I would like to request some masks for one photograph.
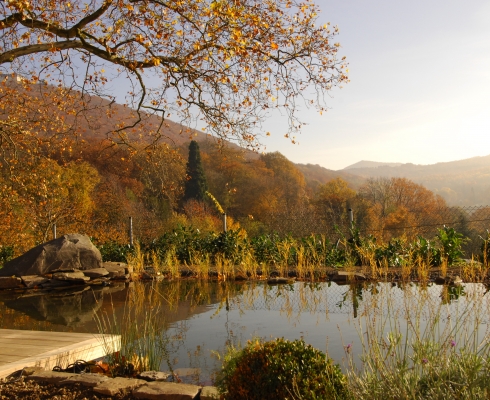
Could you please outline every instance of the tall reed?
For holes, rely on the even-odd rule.
[[[118,316],[112,304],[112,314],[104,312],[95,315],[99,332],[105,336],[116,335],[120,336],[119,349],[112,340],[103,340],[104,349],[113,375],[131,375],[135,372],[151,370],[160,371],[162,362],[166,361],[168,369],[172,370],[169,354],[170,339],[166,333],[167,326],[166,319],[160,304],[161,300],[154,286],[149,289],[142,283],[136,283],[128,291],[123,314]]]
[[[373,297],[367,307],[378,310],[375,314],[371,312],[360,317],[357,326],[362,345],[362,367],[356,364],[353,348],[347,347],[347,372],[352,398],[373,399],[488,399],[490,395],[490,341],[489,331],[482,331],[482,325],[489,314],[489,304],[483,296],[483,286],[466,294],[466,301],[460,305],[451,305],[443,299],[438,306],[423,289],[418,294],[406,285],[403,306],[398,309],[389,295]]]

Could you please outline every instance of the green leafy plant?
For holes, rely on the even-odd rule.
[[[7,262],[11,260],[12,259],[14,254],[14,250],[13,246],[1,246],[0,244],[0,268]]]
[[[432,266],[440,262],[440,250],[436,248],[436,244],[430,240],[423,237],[419,235],[416,239],[411,246],[412,250],[412,257],[415,261],[418,258],[425,263]]]
[[[219,390],[227,400],[238,399],[247,399],[251,400],[300,398],[305,399],[340,399],[348,397],[347,382],[345,377],[338,366],[333,364],[331,360],[325,354],[300,340],[289,341],[282,338],[271,341],[264,342],[257,339],[249,342],[246,347],[240,350],[231,348],[219,373],[215,382]]]
[[[101,254],[103,262],[109,261],[114,262],[126,262],[128,255],[130,255],[133,250],[128,244],[121,244],[114,242],[108,242],[97,246]]]
[[[455,231],[454,228],[450,228],[445,226],[438,230],[437,239],[439,240],[441,247],[441,258],[440,263],[446,260],[449,266],[461,259],[464,254],[462,250],[462,245],[469,240],[462,235],[462,234]]]

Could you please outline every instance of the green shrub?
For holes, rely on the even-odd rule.
[[[267,342],[256,340],[250,342],[242,350],[229,353],[216,380],[217,387],[227,400],[240,399],[256,400],[271,399],[290,399],[294,398],[307,399],[342,399],[348,396],[346,378],[338,367],[325,354],[309,345],[302,340],[289,341],[282,338]]]
[[[14,254],[14,250],[13,246],[4,246],[0,245],[0,268],[2,268],[4,264],[12,259]]]
[[[131,247],[127,244],[121,244],[114,242],[108,242],[97,246],[101,254],[103,262],[126,262],[128,254],[130,254],[132,251]]]

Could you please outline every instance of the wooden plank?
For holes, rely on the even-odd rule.
[[[106,347],[104,341],[116,352],[120,346],[120,337],[116,335],[99,335],[75,333],[28,331],[0,330],[0,378],[3,378],[16,371],[28,366],[40,366],[50,370],[57,365],[63,368],[77,360],[91,361],[106,355]],[[52,340],[55,338],[64,338],[61,340]]]

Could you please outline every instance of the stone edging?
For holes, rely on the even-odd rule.
[[[137,399],[185,400],[215,400],[220,398],[217,389],[211,386],[202,387],[197,385],[160,381],[149,382],[143,379],[115,377],[117,378],[110,378],[104,375],[92,373],[78,374],[62,372],[46,371],[39,367],[27,368],[23,370],[26,380],[33,380],[37,382],[44,382],[60,386],[66,386],[78,384],[86,387],[90,387],[95,392],[107,396],[114,396],[120,393],[130,394]]]

